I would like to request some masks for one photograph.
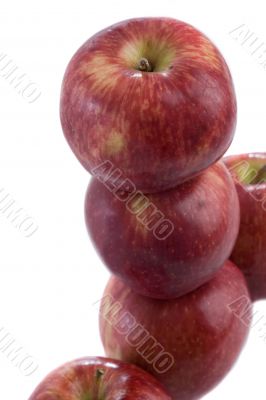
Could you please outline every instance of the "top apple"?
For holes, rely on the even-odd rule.
[[[225,60],[219,51],[207,37],[190,25],[183,22],[167,18],[141,18],[121,22],[98,33],[87,41],[75,54],[67,67],[62,86],[60,111],[63,130],[67,140],[78,159],[87,170],[93,173],[96,167],[99,176],[99,166],[103,166],[100,174],[104,180],[109,173],[109,181],[122,188],[126,179],[131,181],[131,185],[146,193],[156,192],[172,188],[196,175],[220,158],[230,145],[234,133],[236,121],[236,100],[231,76]],[[106,164],[114,169],[105,168]]]

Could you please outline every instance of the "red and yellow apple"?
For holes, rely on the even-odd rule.
[[[231,253],[239,230],[239,204],[233,180],[223,163],[216,163],[198,176],[168,191],[143,196],[140,192],[131,193],[114,189],[112,185],[101,182],[94,177],[89,185],[85,202],[85,215],[87,227],[92,240],[102,259],[111,272],[120,278],[133,289],[139,293],[150,297],[165,299],[178,297],[195,289],[209,280],[223,264]]]
[[[250,315],[242,319],[245,310],[251,311],[251,304],[245,279],[241,271],[232,263],[228,261],[212,280],[195,291],[177,299],[164,301],[149,298],[137,294],[116,277],[111,278],[104,293],[100,310],[100,330],[102,340],[107,356],[133,363],[153,374],[166,388],[174,400],[195,400],[200,398],[217,385],[229,371],[237,359],[249,333]],[[239,299],[244,299],[246,308],[240,312],[236,310]]]
[[[98,33],[84,43],[71,60],[66,70],[62,85],[60,111],[62,126],[66,138],[74,153],[85,168],[91,172],[107,160],[121,171],[121,176],[114,181],[119,186],[125,178],[130,179],[138,189],[146,193],[156,192],[172,188],[202,171],[220,158],[229,146],[233,137],[236,121],[236,101],[232,80],[226,62],[214,44],[204,35],[189,24],[169,18],[139,18],[121,22]]]
[[[162,387],[150,374],[133,365],[128,364],[115,360],[98,357],[88,357],[70,362],[59,368],[50,374],[37,388],[28,400],[112,400],[171,400]]]
[[[240,202],[240,229],[237,241],[232,253],[231,258],[241,269],[247,280],[253,301],[266,298],[266,153],[251,153],[247,154],[229,156],[223,160],[229,169],[234,179]]]

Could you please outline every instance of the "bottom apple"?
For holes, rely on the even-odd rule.
[[[123,400],[171,400],[159,383],[150,375],[146,372],[135,366],[115,360],[99,357],[87,357],[70,362],[59,368],[50,374],[37,388],[28,400]]]
[[[187,400],[198,399],[217,385],[229,371],[235,362],[246,340],[250,324],[251,302],[245,279],[241,271],[228,260],[213,279],[193,292],[174,300],[158,300],[138,295],[116,277],[111,277],[104,294],[100,309],[100,328],[102,340],[107,356],[136,364],[152,374],[162,383],[174,400]]]

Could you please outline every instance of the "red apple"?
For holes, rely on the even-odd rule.
[[[53,372],[39,385],[32,395],[29,400],[105,400],[171,400],[162,387],[151,375],[135,366],[114,360],[100,357],[89,357],[77,360],[66,364]]]
[[[239,235],[231,257],[232,260],[239,266],[246,277],[253,300],[266,298],[266,153],[253,153],[226,157],[224,161],[227,166],[234,177],[240,203],[241,218]]]
[[[166,388],[174,400],[197,400],[217,385],[229,371],[238,357],[246,339],[249,330],[250,318],[241,319],[240,315],[244,314],[237,311],[237,303],[244,300],[248,311],[250,312],[250,299],[244,276],[238,268],[228,261],[212,280],[195,291],[178,299],[165,301],[148,298],[137,294],[116,277],[112,277],[105,291],[100,310],[100,328],[103,345],[108,356],[136,364],[154,375]]]
[[[132,193],[114,189],[107,181],[104,185],[95,178],[91,182],[88,188],[85,203],[85,215],[87,226],[93,242],[107,267],[138,293],[152,297],[165,299],[178,297],[195,289],[209,280],[223,264],[230,255],[238,233],[239,225],[239,205],[234,183],[223,163],[216,163],[198,176],[168,191],[144,196],[139,192]]]
[[[87,170],[93,173],[95,168],[107,161],[120,170],[121,176],[113,178],[118,185],[126,178],[130,179],[138,189],[148,193],[172,188],[202,171],[221,157],[232,141],[236,120],[236,101],[231,76],[225,61],[219,51],[209,39],[193,27],[183,22],[168,18],[140,18],[122,22],[101,31],[85,42],[72,58],[67,68],[62,85],[60,113],[63,131],[70,146],[79,160]],[[105,170],[101,176],[105,179],[108,174]]]

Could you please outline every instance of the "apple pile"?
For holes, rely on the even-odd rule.
[[[236,99],[231,75],[223,56],[207,37],[189,24],[169,18],[140,18],[121,22],[98,33],[83,44],[70,61],[64,76],[61,95],[60,113],[63,132],[72,150],[80,162],[93,176],[87,190],[85,202],[85,218],[89,234],[101,258],[112,274],[104,293],[100,309],[100,332],[107,358],[88,358],[71,362],[52,373],[37,389],[29,400],[97,399],[194,400],[201,398],[218,384],[234,365],[244,345],[249,331],[251,318],[242,319],[233,306],[245,298],[246,310],[251,310],[251,295],[253,300],[266,295],[266,243],[266,224],[258,209],[255,222],[252,213],[246,212],[252,201],[243,185],[236,181],[235,174],[241,174],[241,167],[232,170],[237,159],[220,160],[233,139],[236,123]],[[247,155],[258,170],[257,183],[266,176],[265,155]],[[266,185],[259,188],[261,197],[266,193]],[[250,181],[246,179],[245,184],[250,188]],[[266,195],[263,201],[266,209]]]

